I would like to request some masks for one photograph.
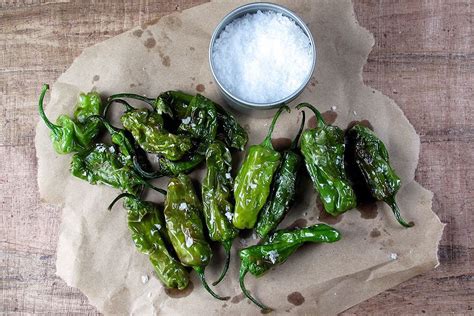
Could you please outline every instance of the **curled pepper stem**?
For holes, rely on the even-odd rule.
[[[130,93],[121,93],[117,94],[109,96],[108,101],[116,101],[120,100],[126,102],[126,101],[120,99],[122,98],[126,98],[138,100],[142,101],[148,104],[153,108],[155,99],[146,97],[141,95]]]
[[[394,198],[395,197],[391,197],[385,201],[391,208],[394,214],[396,219],[403,227],[408,228],[415,226],[413,222],[409,223],[406,222],[402,217],[398,206]]]
[[[317,127],[321,127],[322,128],[326,126],[328,126],[327,125],[324,119],[319,111],[312,105],[308,103],[301,103],[295,107],[299,110],[304,107],[305,107],[311,110],[315,115],[317,119],[318,124]]]
[[[193,267],[200,279],[202,284],[207,291],[215,298],[221,300],[227,300],[231,297],[228,296],[226,297],[222,297],[217,294],[211,290],[205,278],[204,267],[199,267],[201,266],[197,267]]]
[[[146,187],[153,190],[158,192],[164,195],[167,195],[167,191],[160,188],[154,186],[148,182],[140,178],[140,182]]]
[[[303,130],[305,122],[305,113],[306,112],[302,111],[302,121],[298,132],[296,136],[291,145],[290,150],[295,150],[297,148],[298,142]]]
[[[44,111],[44,107],[43,102],[44,104],[44,98],[46,93],[49,89],[49,85],[47,84],[43,84],[40,96],[38,105],[39,107],[39,113],[42,119],[49,129],[54,133],[56,133],[60,127],[60,126],[54,124],[49,120]]]
[[[96,119],[100,121],[106,128],[109,133],[112,134],[120,131],[121,129],[118,128],[114,126],[103,117],[99,115],[92,115],[88,117],[87,116],[87,120]]]
[[[230,258],[231,254],[230,252],[232,244],[232,240],[223,242],[223,246],[225,251],[226,258],[223,269],[220,276],[219,277],[216,281],[211,284],[214,286],[215,286],[221,282],[225,276],[228,270],[230,262]]]
[[[277,121],[281,113],[285,110],[288,112],[290,112],[290,108],[288,106],[284,105],[282,105],[274,116],[266,136],[262,143],[262,145],[263,145],[269,148],[273,148],[271,141],[272,134]]]
[[[110,211],[111,211],[114,205],[121,199],[126,197],[128,198],[132,198],[136,199],[137,197],[130,193],[121,193],[109,204],[108,209]]]
[[[138,160],[137,156],[133,156],[133,164],[134,168],[140,175],[141,176],[146,179],[154,179],[159,178],[165,176],[159,171],[148,172],[144,170],[143,169]]]
[[[241,289],[245,296],[262,309],[262,312],[269,312],[273,310],[260,302],[253,297],[251,295],[246,288],[244,282],[245,277],[248,271],[247,269],[243,269],[245,270],[241,270],[240,273],[239,281]]]
[[[126,101],[122,99],[110,99],[110,97],[109,96],[108,101],[104,109],[104,117],[106,117],[111,104],[115,102],[121,104],[125,106],[126,110],[126,112],[136,110],[136,108],[131,105]]]

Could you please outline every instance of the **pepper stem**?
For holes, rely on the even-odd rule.
[[[227,300],[231,297],[228,296],[226,297],[222,297],[217,294],[211,290],[209,286],[206,281],[205,277],[204,268],[199,266],[200,267],[193,267],[200,279],[202,284],[207,291],[215,298],[221,300]]]
[[[262,312],[268,312],[272,311],[272,309],[261,303],[251,296],[247,289],[246,288],[244,282],[245,275],[247,274],[248,270],[246,269],[241,269],[240,274],[239,281],[241,289],[245,296],[249,299],[255,304],[262,309]]]
[[[131,111],[137,109],[131,105],[126,101],[122,99],[110,99],[110,97],[109,96],[108,101],[104,109],[104,117],[106,117],[111,104],[115,102],[119,103],[125,106],[126,110],[126,112]]]
[[[109,204],[108,209],[110,211],[111,211],[113,207],[116,203],[117,202],[121,199],[125,197],[130,198],[136,198],[133,194],[127,193],[122,193],[119,195]]]
[[[414,226],[414,224],[413,222],[409,223],[406,222],[401,216],[399,208],[393,196],[384,201],[391,207],[391,208],[395,216],[395,217],[400,224],[406,228],[409,228]]]
[[[322,127],[326,126],[327,125],[324,119],[319,111],[312,105],[308,103],[301,103],[296,107],[298,110],[302,108],[302,107],[306,107],[310,109],[315,115],[317,119],[318,124],[317,127],[321,126]]]
[[[223,269],[220,276],[219,277],[216,281],[211,284],[214,286],[215,286],[222,281],[228,270],[230,262],[230,258],[231,254],[230,252],[232,244],[232,241],[226,241],[222,243],[225,251],[226,257],[226,258]]]
[[[297,148],[298,142],[303,130],[305,122],[305,113],[306,112],[302,111],[302,121],[298,132],[296,136],[291,145],[290,150],[295,150]]]
[[[38,106],[39,104],[39,112],[40,116],[44,122],[51,131],[56,132],[60,127],[60,126],[53,124],[47,117],[44,111],[44,105],[43,107],[44,98],[46,93],[49,88],[49,84],[43,84],[40,96]]]
[[[167,195],[167,191],[160,188],[154,186],[148,182],[140,178],[140,182],[146,187],[150,189],[154,190],[164,195]]]
[[[267,135],[261,144],[269,148],[273,148],[273,146],[271,142],[271,138],[274,128],[279,117],[281,113],[285,110],[288,112],[290,112],[290,108],[288,106],[284,105],[282,105],[274,116],[269,129],[267,133]]]
[[[106,128],[110,134],[112,134],[118,132],[120,129],[112,125],[103,117],[99,115],[92,115],[88,117],[87,116],[87,120],[96,119],[98,119]]]
[[[124,98],[128,98],[142,101],[152,106],[153,108],[155,99],[146,97],[138,94],[128,93],[120,93],[118,94],[117,94],[109,96],[108,101],[118,101],[118,99]]]
[[[138,160],[137,156],[133,156],[133,164],[134,168],[140,175],[141,176],[146,179],[154,179],[158,178],[163,177],[163,174],[160,173],[160,171],[148,172],[142,169],[142,168]]]

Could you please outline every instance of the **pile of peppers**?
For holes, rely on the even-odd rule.
[[[364,186],[374,199],[386,202],[391,207],[398,222],[405,227],[412,227],[401,216],[395,197],[402,183],[390,164],[387,151],[383,143],[370,129],[358,124],[345,132],[338,127],[326,123],[318,110],[312,104],[300,103],[295,109],[307,108],[315,114],[317,127],[305,130],[305,112],[301,111],[302,117],[299,129],[289,148],[281,152],[272,146],[272,135],[279,118],[284,111],[290,112],[289,106],[282,105],[273,118],[266,136],[261,143],[251,146],[234,178],[232,167],[232,152],[243,150],[248,140],[247,133],[233,116],[221,106],[201,95],[192,95],[179,91],[167,91],[153,98],[131,93],[112,94],[105,102],[97,92],[81,93],[72,116],[62,114],[53,124],[46,115],[43,106],[44,97],[49,87],[44,84],[39,100],[39,115],[49,129],[53,147],[58,154],[72,154],[70,170],[73,175],[92,184],[105,184],[122,192],[109,204],[109,210],[122,198],[132,239],[138,251],[148,256],[157,276],[165,287],[183,290],[189,285],[189,271],[196,272],[204,288],[216,299],[225,300],[229,298],[217,295],[206,282],[205,269],[212,260],[211,242],[221,243],[225,253],[225,261],[219,277],[212,285],[217,285],[225,276],[229,268],[233,241],[242,229],[254,229],[261,239],[259,243],[239,250],[240,266],[239,281],[243,294],[264,311],[272,310],[252,296],[245,287],[244,278],[248,272],[259,277],[275,266],[284,263],[304,243],[332,243],[342,238],[339,231],[325,224],[319,224],[293,229],[277,229],[293,205],[300,175],[304,164],[326,212],[336,216],[358,206],[356,183]],[[206,168],[200,191],[196,191],[195,185],[188,174],[205,162]],[[164,206],[143,200],[143,194],[149,188],[165,196]],[[108,113],[118,105],[123,112],[120,118],[121,128],[114,126],[108,119]],[[159,177],[170,177],[167,190],[156,187],[149,182]],[[149,160],[151,154],[160,165],[155,170]],[[356,175],[349,174],[347,170],[355,170]]]

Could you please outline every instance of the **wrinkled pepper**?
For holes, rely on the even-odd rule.
[[[281,154],[272,147],[271,136],[275,125],[279,117],[283,110],[290,111],[287,106],[282,106],[275,115],[273,119],[266,137],[261,144],[250,146],[248,153],[235,179],[234,190],[235,204],[235,213],[233,219],[234,226],[239,229],[254,228],[259,213],[269,196],[272,179],[280,163]]]
[[[362,174],[368,188],[375,199],[386,202],[391,208],[398,222],[405,227],[410,227],[414,225],[413,223],[407,223],[401,216],[399,208],[395,200],[395,196],[401,185],[401,181],[395,171],[391,166],[389,160],[389,155],[383,142],[368,128],[359,124],[355,124],[347,133],[348,145],[348,155],[352,155],[358,168]]]
[[[130,131],[137,143],[147,152],[159,154],[172,161],[181,159],[182,157],[192,149],[193,145],[190,138],[184,135],[177,135],[167,132],[163,127],[164,122],[162,116],[154,112],[137,109],[137,110],[125,112],[121,117],[121,121],[125,129]]]
[[[245,286],[244,281],[245,276],[249,272],[255,276],[260,277],[271,268],[286,261],[295,251],[305,243],[330,243],[338,241],[341,237],[339,232],[335,229],[325,224],[318,224],[304,228],[289,230],[279,230],[263,240],[262,243],[246,248],[240,250],[239,254],[241,261],[239,276],[240,286],[245,296],[248,298],[264,311],[271,311],[271,309],[258,301],[250,295]]]
[[[299,171],[303,159],[298,149],[298,142],[304,126],[305,120],[305,113],[303,110],[302,115],[302,121],[298,132],[289,149],[284,152],[281,163],[274,177],[270,194],[258,218],[256,229],[257,234],[262,238],[266,237],[271,231],[275,230],[284,217],[288,212],[294,200],[296,189],[296,184]]]
[[[168,249],[167,241],[169,238],[167,233],[162,211],[154,203],[142,200],[128,193],[122,193],[109,205],[109,211],[120,198],[125,198],[123,205],[127,211],[128,227],[131,232],[133,241],[137,249],[148,256],[160,281],[168,288],[176,288],[181,290],[187,287],[189,282],[189,277],[186,268],[177,260],[173,256]]]
[[[205,289],[214,297],[221,300],[227,300],[229,297],[221,297],[212,291],[208,285],[205,278],[205,268],[210,261],[212,254],[211,248],[205,237],[201,219],[202,213],[202,206],[195,192],[190,178],[185,175],[180,175],[170,180],[165,204],[164,214],[166,225],[171,242],[176,253],[179,259],[184,266],[192,267],[198,275]]]
[[[329,214],[336,216],[348,210],[356,207],[357,200],[346,173],[344,165],[344,152],[345,148],[344,137],[344,133],[339,127],[326,124],[319,111],[311,105],[306,103],[302,103],[297,106],[297,110],[306,107],[313,111],[317,119],[317,127],[303,132],[301,139],[301,151],[304,157],[306,168],[312,180],[315,189],[319,194],[325,210]]]
[[[104,184],[128,193],[137,194],[143,186],[153,189],[166,195],[166,191],[152,186],[136,173],[131,163],[123,163],[127,161],[121,154],[116,152],[114,146],[109,146],[102,143],[98,143],[88,149],[74,154],[71,161],[71,172],[74,176],[87,181],[92,184]]]
[[[100,121],[92,120],[87,120],[90,115],[101,115],[103,110],[100,96],[95,92],[91,92],[87,94],[80,94],[78,102],[76,106],[75,115],[74,119],[66,115],[60,115],[54,124],[48,119],[44,111],[43,101],[46,93],[50,86],[44,83],[39,100],[39,113],[42,119],[51,132],[50,136],[55,150],[58,154],[66,154],[80,151],[90,146],[100,133],[101,129]]]
[[[234,207],[232,201],[232,192],[233,182],[231,174],[232,166],[232,157],[230,152],[223,142],[216,141],[208,147],[206,154],[206,159],[207,171],[202,183],[202,191],[203,209],[205,218],[205,222],[208,229],[210,239],[218,242],[222,244],[226,254],[226,258],[222,272],[218,280],[212,284],[217,285],[224,277],[228,269],[230,261],[230,252],[233,240],[237,235],[238,231],[233,227],[232,222]]]

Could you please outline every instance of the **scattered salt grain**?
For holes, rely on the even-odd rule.
[[[249,185],[251,189],[254,189],[258,186],[254,183],[250,183]]]
[[[179,210],[183,211],[184,210],[187,208],[187,204],[185,202],[181,202],[183,203],[180,203],[179,208]]]
[[[188,248],[193,245],[194,241],[193,243],[193,238],[185,234],[185,244],[187,248]]]
[[[232,221],[233,219],[233,214],[230,212],[226,212],[225,215],[229,221]]]
[[[149,279],[148,275],[142,275],[141,278],[142,283],[145,284],[147,283]]]
[[[152,292],[149,292],[147,296],[149,297],[147,298],[152,298]]]
[[[390,256],[391,261],[392,260],[396,260],[398,257],[397,253],[391,253]]]
[[[231,179],[231,174],[230,173],[226,173],[225,175],[226,179]]]
[[[279,255],[278,255],[277,251],[273,250],[268,253],[268,259],[273,263],[271,264],[275,264],[276,261]]]
[[[354,109],[353,114],[355,117],[357,114],[357,113]]]
[[[332,111],[336,111],[337,107],[336,106],[332,106],[331,109]]]
[[[225,27],[215,42],[212,53],[212,57],[215,74],[225,89],[239,98],[249,102],[260,103],[276,102],[285,98],[295,92],[309,75],[313,59],[311,41],[294,20],[273,11],[257,11],[257,13],[246,15],[233,21]]]
[[[182,119],[182,123],[185,124],[190,124],[188,123],[192,120],[191,119],[190,117],[185,117],[187,118]]]

